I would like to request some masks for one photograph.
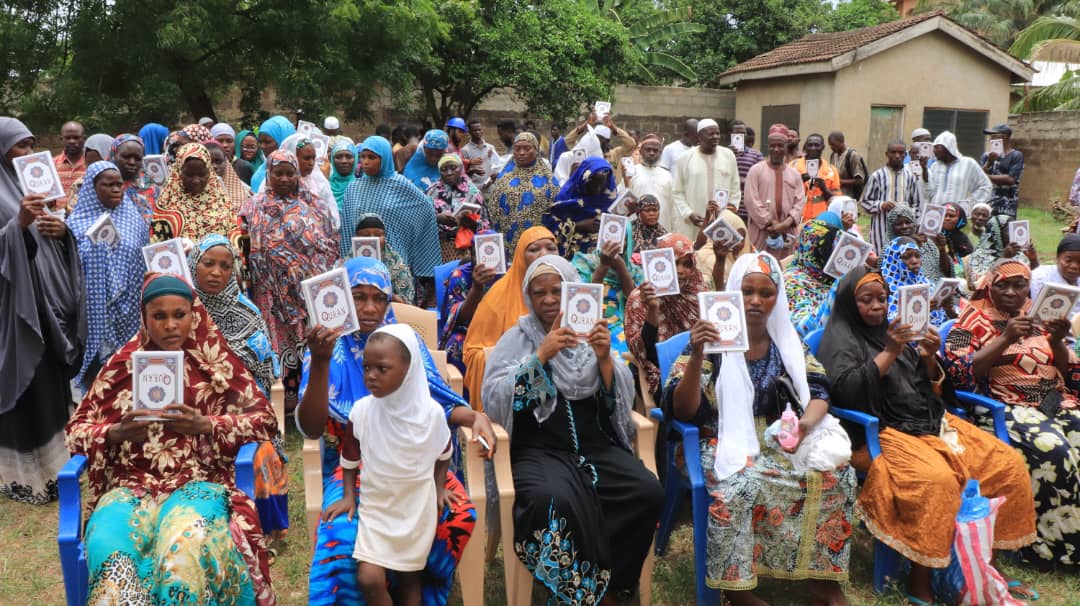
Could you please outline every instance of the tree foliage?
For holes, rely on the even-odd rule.
[[[581,0],[585,7],[625,27],[634,54],[632,58],[632,82],[652,83],[670,80],[672,75],[688,82],[696,81],[699,77],[690,66],[671,52],[675,47],[676,40],[687,35],[706,32],[706,26],[691,20],[692,9],[674,2],[662,7],[651,0]]]
[[[1022,30],[1033,24],[1039,17],[1072,12],[1074,16],[1080,8],[1079,0],[920,0],[916,10],[922,11],[927,10],[943,9],[948,16],[960,24],[979,33],[1001,48],[1006,49],[1010,47]]]
[[[1080,19],[1071,16],[1059,15],[1041,17],[1022,31],[1009,51],[1016,56],[1029,60],[1054,61],[1080,65]],[[1032,91],[1013,108],[1014,111],[1030,111],[1075,110],[1080,109],[1080,72],[1067,70],[1058,82]]]
[[[448,27],[448,36],[431,44],[431,50],[410,62],[408,68],[417,78],[422,109],[434,124],[442,124],[452,115],[468,116],[482,99],[497,88],[509,88],[525,101],[529,112],[546,117],[562,118],[575,115],[590,101],[609,96],[615,83],[621,81],[630,59],[630,47],[624,29],[586,9],[574,0],[548,0],[542,3],[531,3],[518,0],[445,0],[437,9],[440,20]]]

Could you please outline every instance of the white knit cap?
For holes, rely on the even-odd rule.
[[[229,124],[221,122],[216,124],[210,129],[211,137],[215,138],[221,135],[227,135],[233,137],[236,135],[235,130]]]
[[[715,127],[719,128],[718,123],[712,119],[707,118],[699,120],[697,129],[699,133],[706,128],[711,127]]]
[[[602,137],[606,139],[610,139],[612,135],[610,128],[605,125],[598,125],[594,128],[594,132],[598,137]]]
[[[339,120],[335,117],[331,116],[324,119],[324,129],[329,130],[335,130],[340,128]]]
[[[915,128],[911,134],[911,138],[914,139],[921,136],[925,136],[927,137],[931,136],[931,132],[927,129],[923,128]]]

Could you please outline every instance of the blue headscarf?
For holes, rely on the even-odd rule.
[[[442,130],[435,129],[427,132],[422,143],[416,150],[404,168],[403,175],[419,189],[425,192],[435,183],[440,180],[440,172],[438,166],[429,164],[426,157],[425,149],[446,150],[448,143],[448,135]]]
[[[888,320],[891,324],[898,312],[898,306],[899,290],[901,286],[920,284],[932,284],[930,280],[924,275],[921,269],[917,272],[911,271],[901,257],[910,249],[921,253],[920,248],[915,241],[907,237],[898,237],[892,240],[881,261],[881,272],[888,288]],[[944,311],[939,308],[931,310],[930,317],[930,322],[934,327],[938,327],[948,319]]]
[[[236,159],[242,159],[242,143],[245,138],[250,135],[258,139],[258,135],[254,132],[250,130],[242,130],[236,135],[234,144],[235,148],[234,153]],[[250,161],[253,170],[258,170],[264,162],[264,158],[262,150],[256,145],[256,156]]]
[[[143,141],[145,150],[148,155],[162,154],[164,149],[164,144],[169,132],[167,127],[158,123],[148,123],[139,130],[138,137]]]
[[[557,195],[550,212],[560,218],[578,221],[596,217],[610,206],[618,196],[617,187],[612,167],[605,159],[597,157],[587,157],[572,174]],[[586,195],[586,189],[590,178],[597,173],[607,171],[605,187],[598,194]]]
[[[355,174],[359,159],[359,155],[356,147],[351,140],[345,137],[340,137],[332,146],[328,154],[328,158],[330,162],[330,175],[328,180],[330,185],[331,190],[335,197],[336,202],[340,211],[343,206],[345,190],[352,181],[356,179]],[[347,174],[341,175],[334,164],[334,159],[337,154],[343,151],[350,151],[354,156],[354,162]]]
[[[89,166],[83,180],[86,186],[79,189],[77,203],[67,223],[75,238],[85,274],[87,305],[88,334],[84,360],[76,379],[83,383],[84,373],[100,353],[110,354],[121,347],[138,332],[140,326],[142,282],[146,267],[141,248],[149,243],[149,229],[140,211],[128,191],[115,209],[106,209],[98,197],[94,185],[95,180],[101,173],[111,170],[120,172],[116,165],[108,161],[98,161]],[[113,246],[92,243],[85,233],[103,213],[108,213],[118,233],[118,242]]]
[[[272,117],[263,123],[259,128],[259,136],[266,134],[275,140],[279,146],[290,136],[296,133],[295,127],[288,119],[283,116],[278,115]],[[256,192],[260,191],[262,183],[266,176],[267,166],[265,161],[256,171],[252,177],[251,184],[252,191]],[[296,150],[292,150],[294,154]]]
[[[342,424],[347,424],[353,403],[370,394],[365,385],[363,378],[363,352],[369,335],[357,332],[338,339],[331,356],[329,378],[329,414],[331,419]],[[345,268],[349,276],[350,286],[374,286],[384,293],[388,304],[384,324],[396,323],[390,302],[392,291],[389,271],[381,262],[367,257],[356,257],[346,261]],[[448,419],[454,407],[468,404],[444,382],[423,340],[417,335],[423,357],[432,398],[443,406]],[[306,352],[304,360],[300,391],[301,400],[306,389],[310,374],[310,352]]]
[[[836,229],[843,230],[843,225],[842,218],[835,213],[826,211],[814,218],[827,224],[827,225]]]
[[[370,151],[381,157],[381,166],[380,171],[377,177],[370,177],[365,173],[361,173],[360,179],[366,179],[385,178],[393,176],[395,172],[395,168],[391,143],[386,139],[380,136],[371,136],[364,140],[360,146],[358,153],[365,151]]]

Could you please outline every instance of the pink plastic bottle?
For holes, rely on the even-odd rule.
[[[778,434],[778,441],[782,447],[789,450],[795,446],[799,440],[799,420],[788,402],[785,410],[781,416],[781,421],[780,430]]]

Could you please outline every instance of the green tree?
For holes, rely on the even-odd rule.
[[[952,19],[962,25],[979,33],[1001,48],[1009,48],[1021,31],[1033,23],[1041,16],[1055,14],[1071,2],[1060,0],[920,0],[916,10],[921,11],[942,9]]]
[[[1075,64],[1080,64],[1080,19],[1073,16],[1060,15],[1041,17],[1022,31],[1008,51],[1015,56],[1032,61],[1054,61]],[[1019,111],[1080,110],[1080,74],[1076,71],[1066,71],[1062,78],[1056,83],[1035,90],[1026,95],[1013,109]]]
[[[0,72],[6,76],[0,80],[0,114],[9,115],[16,112],[23,98],[32,92],[49,67],[57,62],[67,44],[69,23],[68,12],[57,7],[55,0],[8,0],[0,8]]]
[[[583,8],[576,0],[549,0],[538,4],[517,0],[448,0],[439,4],[438,16],[448,29],[447,36],[433,42],[429,52],[415,55],[408,67],[418,84],[420,104],[425,115],[436,124],[443,124],[452,115],[467,116],[488,95],[497,88],[509,88],[524,101],[531,113],[546,117],[562,118],[577,114],[587,102],[609,96],[614,83],[622,80],[632,55],[624,29]]]
[[[38,82],[37,91],[23,106],[30,119],[51,124],[70,116],[84,116],[95,126],[113,129],[131,128],[149,120],[175,122],[182,113],[215,117],[214,100],[238,85],[249,108],[265,89],[275,90],[277,107],[317,114],[331,107],[344,107],[348,117],[365,113],[379,83],[389,83],[394,91],[409,79],[400,68],[403,60],[444,34],[431,0],[388,3],[375,0],[311,0],[300,4],[291,0],[190,0],[180,3],[163,0],[72,0],[66,9],[72,20],[69,44]]]
[[[830,11],[826,12],[826,17],[821,29],[827,32],[839,32],[871,26],[898,19],[900,15],[893,4],[886,0],[851,0],[847,2],[840,2]]]
[[[582,0],[583,4],[591,10],[625,27],[629,41],[635,53],[632,66],[633,80],[648,83],[660,83],[669,81],[672,74],[688,82],[697,81],[697,75],[689,65],[671,53],[675,46],[675,40],[683,36],[705,32],[707,27],[691,20],[692,9],[674,3],[662,8],[651,0]]]

